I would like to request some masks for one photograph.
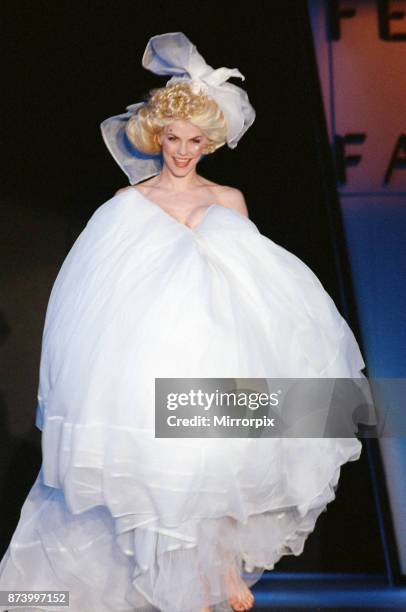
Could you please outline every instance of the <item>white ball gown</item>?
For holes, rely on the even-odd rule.
[[[154,608],[167,612],[197,612],[208,600],[213,606],[230,596],[226,572],[232,567],[252,586],[265,568],[272,569],[283,554],[299,555],[320,514],[334,498],[342,464],[359,459],[362,447],[358,438],[302,438],[166,439],[154,437],[154,377],[363,377],[364,362],[353,333],[313,272],[297,257],[260,233],[253,221],[214,202],[198,226],[190,230],[133,187],[116,194],[96,210],[68,254],[55,281],[47,309],[42,345],[36,425],[42,430],[43,461],[40,472],[22,508],[19,522],[0,566],[0,590],[70,590],[70,610],[77,612],[125,612]]]

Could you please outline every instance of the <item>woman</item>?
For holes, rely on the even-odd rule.
[[[76,612],[140,610],[150,606],[169,612],[207,612],[224,601],[235,610],[250,610],[255,600],[249,588],[285,554],[299,555],[321,512],[334,498],[342,463],[360,458],[361,444],[356,438],[228,438],[154,436],[160,413],[154,413],[155,379],[224,379],[363,377],[364,362],[353,334],[313,272],[296,257],[261,234],[249,218],[242,192],[205,179],[195,170],[200,159],[226,143],[233,148],[256,116],[243,89],[226,82],[230,76],[243,76],[236,70],[210,68],[182,32],[153,37],[147,45],[142,64],[157,74],[172,74],[166,86],[152,92],[148,102],[128,107],[129,112],[102,122],[104,140],[132,183],[97,209],[65,259],[53,287],[46,315],[41,358],[37,424],[42,431],[43,465],[22,510],[20,521],[0,567],[0,589],[70,590],[70,608]]]

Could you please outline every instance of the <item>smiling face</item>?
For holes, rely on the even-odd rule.
[[[164,162],[172,174],[176,176],[185,176],[195,169],[200,158],[207,146],[209,140],[202,130],[191,123],[183,120],[177,120],[164,127],[158,138],[160,144]]]

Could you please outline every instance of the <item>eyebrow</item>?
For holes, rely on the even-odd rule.
[[[168,134],[171,135],[178,137],[180,137],[177,134],[170,130],[168,130]],[[202,138],[202,135],[197,135],[193,137],[188,138],[191,139]]]

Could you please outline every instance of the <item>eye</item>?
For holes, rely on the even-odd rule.
[[[168,135],[168,140],[172,141],[177,139],[177,137],[173,135]]]
[[[194,138],[193,141],[195,143],[200,144],[201,140],[200,138]]]

